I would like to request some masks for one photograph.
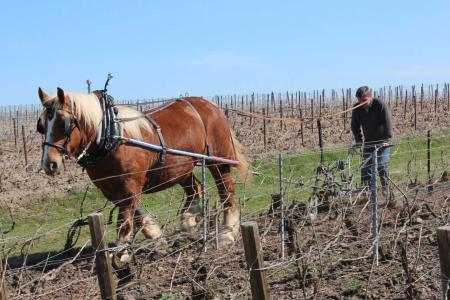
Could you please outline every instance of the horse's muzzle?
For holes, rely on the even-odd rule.
[[[46,174],[51,176],[58,175],[60,172],[60,167],[61,163],[54,161],[48,161],[43,164],[43,168]]]

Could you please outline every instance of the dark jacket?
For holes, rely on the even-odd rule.
[[[388,107],[384,102],[374,97],[368,110],[362,107],[359,107],[352,111],[351,129],[355,138],[356,143],[362,143],[363,141],[361,133],[361,126],[364,136],[364,142],[366,145],[377,144],[385,142],[390,143],[393,135],[392,129],[391,116]]]

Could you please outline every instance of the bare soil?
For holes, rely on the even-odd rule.
[[[382,207],[379,212],[380,231],[379,262],[377,266],[372,254],[371,226],[369,221],[370,207],[364,198],[336,198],[330,209],[323,212],[317,221],[310,223],[304,222],[302,211],[292,207],[287,211],[288,221],[286,240],[287,256],[284,260],[280,259],[279,217],[262,212],[251,218],[259,223],[270,291],[274,299],[301,299],[305,298],[330,299],[405,299],[439,299],[441,295],[439,261],[437,251],[436,228],[447,223],[450,210],[450,186],[448,181],[436,184],[430,195],[425,186],[412,187],[407,193],[407,200],[397,192],[391,200],[391,205]],[[148,244],[137,253],[131,268],[129,280],[124,280],[118,292],[125,299],[250,299],[249,275],[240,238],[231,248],[214,250],[214,237],[206,253],[202,253],[201,242],[191,242],[200,236],[182,237],[176,234],[168,234],[167,245]],[[6,278],[16,299],[40,298],[65,299],[90,299],[100,297],[90,249],[86,250],[72,262],[75,252],[67,256],[62,255],[39,265],[25,270],[18,265],[7,271]],[[118,276],[128,278],[127,273],[115,275],[117,280]]]

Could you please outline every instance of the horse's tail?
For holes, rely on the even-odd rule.
[[[231,137],[234,150],[235,158],[234,158],[239,164],[235,167],[238,172],[242,174],[248,172],[249,164],[245,155],[246,148],[239,142],[235,136],[233,131],[231,129],[230,131]]]

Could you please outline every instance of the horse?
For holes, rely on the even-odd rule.
[[[115,105],[118,120],[128,120],[122,123],[122,135],[126,138],[130,138],[157,145],[161,142],[157,130],[161,131],[167,147],[196,153],[212,155],[235,160],[239,163],[234,166],[230,164],[218,164],[207,160],[206,165],[214,179],[223,208],[223,221],[219,235],[219,248],[233,243],[239,231],[239,211],[236,206],[235,197],[235,184],[232,177],[232,168],[236,168],[239,173],[247,173],[248,163],[244,154],[245,149],[235,137],[224,114],[217,105],[201,97],[184,97],[171,102],[156,110],[140,112],[126,105]],[[158,192],[178,184],[182,186],[186,195],[185,202],[180,211],[179,230],[186,232],[193,232],[203,216],[198,202],[202,191],[200,182],[194,174],[194,169],[198,160],[192,157],[175,155],[167,153],[163,162],[161,154],[121,142],[108,154],[91,164],[84,166],[87,174],[95,186],[100,189],[104,196],[119,209],[116,228],[116,245],[121,246],[130,242],[133,230],[140,228],[147,239],[155,240],[161,238],[162,232],[155,219],[137,209],[141,194]],[[60,88],[50,96],[39,87],[38,94],[44,109],[39,118],[37,129],[45,138],[43,145],[41,165],[47,175],[55,176],[60,173],[64,159],[72,159],[95,152],[98,143],[99,125],[102,121],[104,112],[101,105],[99,93],[85,93],[67,92]],[[160,130],[146,118],[147,113],[159,126]]]

